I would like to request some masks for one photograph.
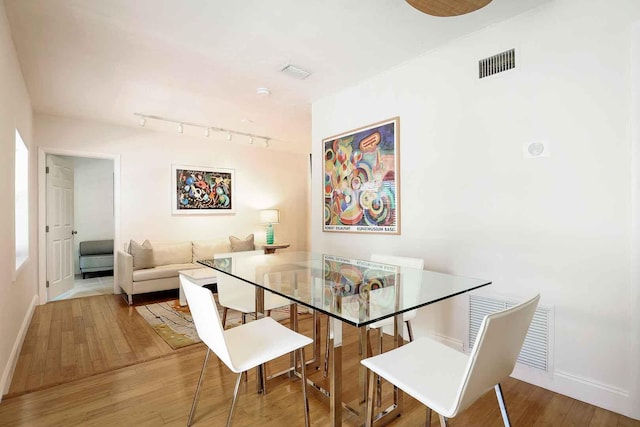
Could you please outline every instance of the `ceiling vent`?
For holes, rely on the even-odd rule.
[[[290,64],[285,66],[280,70],[284,73],[292,77],[300,80],[304,80],[305,79],[311,75],[311,73],[307,71],[293,65]]]
[[[511,49],[506,51],[481,60],[479,62],[479,77],[480,79],[508,70],[515,68],[516,65],[515,60],[515,49]]]

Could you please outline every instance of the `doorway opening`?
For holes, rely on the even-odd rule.
[[[39,159],[39,184],[40,216],[39,251],[39,286],[40,304],[51,301],[95,295],[120,293],[115,278],[116,271],[115,254],[117,242],[119,218],[119,156],[41,149]]]

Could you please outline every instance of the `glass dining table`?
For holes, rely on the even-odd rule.
[[[343,377],[342,366],[343,356],[343,323],[359,328],[360,358],[367,358],[369,348],[367,326],[384,319],[393,318],[393,338],[395,347],[403,345],[403,313],[489,285],[490,281],[339,256],[306,252],[285,252],[266,255],[253,252],[237,252],[217,256],[213,259],[198,261],[206,266],[255,286],[257,316],[264,315],[264,292],[269,291],[288,299],[293,303],[290,312],[292,328],[296,329],[298,325],[296,304],[306,307],[313,313],[313,357],[308,363],[318,368],[320,361],[320,328],[319,313],[329,316],[327,340],[329,352],[329,390],[324,389],[308,379],[312,385],[329,399],[331,426],[343,426],[343,409],[350,411],[363,423],[364,418],[368,383],[366,369],[360,364],[358,376],[359,390],[355,405],[348,405],[343,397]],[[394,403],[378,414],[375,420],[381,425],[401,414],[403,407],[402,390],[394,389]],[[259,393],[266,385],[266,373],[258,370],[257,379]],[[296,371],[298,364],[292,357],[290,373]]]

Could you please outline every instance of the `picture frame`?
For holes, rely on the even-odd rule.
[[[235,214],[235,171],[231,169],[184,165],[172,165],[172,215]]]
[[[399,145],[399,117],[395,117],[323,139],[323,173],[323,232],[336,232],[386,234],[400,234],[400,168]]]

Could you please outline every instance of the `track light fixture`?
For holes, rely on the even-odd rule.
[[[139,122],[140,126],[145,126],[147,120],[151,120],[162,121],[176,124],[178,133],[184,133],[184,126],[199,128],[201,128],[205,137],[210,137],[212,131],[226,133],[226,140],[231,141],[234,135],[241,135],[249,138],[249,143],[253,145],[256,138],[265,140],[265,147],[269,147],[269,143],[274,140],[268,137],[239,131],[212,126],[208,126],[189,122],[180,121],[153,115],[149,115],[138,113],[134,113],[134,115],[140,117]]]

